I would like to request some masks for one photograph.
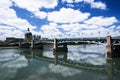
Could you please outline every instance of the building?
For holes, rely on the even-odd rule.
[[[12,43],[14,43],[22,41],[24,41],[24,39],[22,38],[8,37],[5,38],[7,39],[3,42]]]
[[[41,40],[41,36],[39,35],[34,35],[32,36],[34,41],[40,41]]]
[[[10,43],[15,42],[15,38],[13,37],[6,37],[5,43],[6,42]]]
[[[25,32],[25,41],[31,41],[32,39],[32,34],[29,29],[28,27],[26,34]]]

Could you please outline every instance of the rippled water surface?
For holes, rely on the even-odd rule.
[[[53,45],[48,45],[44,46],[44,50],[40,50],[22,49],[0,49],[0,80],[119,80],[120,78],[120,59],[108,60],[105,57],[105,44],[88,44],[86,45],[68,45],[68,52],[66,53],[59,53],[60,55],[58,56],[61,61],[66,63],[64,64],[60,63],[55,64],[55,55],[53,55],[52,46]],[[82,66],[82,68],[80,67],[75,67],[78,66]],[[87,70],[86,68],[87,65]],[[103,67],[98,67],[101,66]],[[65,61],[64,59],[65,57]],[[64,55],[65,54],[67,55]],[[89,65],[91,66],[88,66]]]

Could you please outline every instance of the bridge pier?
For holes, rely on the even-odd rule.
[[[67,47],[67,43],[58,43],[58,41],[55,37],[53,47],[53,49],[54,61],[56,65],[58,62],[59,55],[63,55],[63,60],[66,61],[67,59],[67,54],[68,48]]]
[[[67,44],[68,43],[58,43],[58,41],[55,37],[53,47],[53,49],[54,52],[67,52],[68,51]]]
[[[32,40],[31,43],[31,48],[34,49],[34,40]]]
[[[113,43],[112,40],[111,36],[107,36],[107,38],[105,39],[107,39],[106,52],[106,57],[109,58],[115,58],[120,57],[120,44],[118,43]]]
[[[19,43],[19,48],[21,48],[21,40]]]
[[[108,58],[112,58],[113,56],[113,48],[111,36],[107,36],[106,41],[107,39],[106,51],[106,57]]]
[[[53,47],[53,49],[55,52],[58,48],[58,41],[55,37]]]

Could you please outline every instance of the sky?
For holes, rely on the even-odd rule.
[[[0,0],[0,40],[5,40],[7,36],[8,37],[24,38],[24,35],[28,27],[29,28],[33,35],[41,35],[42,38],[75,38],[94,37],[105,37],[109,35],[113,36],[120,36],[120,0]]]

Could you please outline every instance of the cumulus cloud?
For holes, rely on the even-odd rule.
[[[92,17],[92,18],[85,21],[83,21],[87,24],[91,24],[94,25],[92,24],[99,26],[109,26],[117,22],[118,20],[114,17],[108,17],[98,16],[96,17]]]
[[[24,31],[29,27],[33,33],[38,34],[36,33],[40,33],[42,32],[37,32],[33,30],[36,29],[36,26],[32,26],[26,19],[24,19],[17,17],[15,10],[11,8],[13,5],[17,7],[25,9],[33,13],[35,17],[42,19],[45,19],[47,17],[47,13],[43,11],[40,11],[40,9],[44,7],[45,8],[55,8],[53,7],[57,6],[58,2],[58,0],[42,0],[44,1],[39,0],[33,1],[35,0],[7,0],[3,1],[0,1],[0,11],[1,9],[0,18],[0,27],[1,27],[0,29],[1,33],[0,31],[1,36],[0,37],[1,39],[5,39],[5,37],[21,37],[19,36],[23,37]]]
[[[24,19],[18,18],[14,10],[12,9],[10,9],[11,4],[12,6],[11,2],[8,1],[7,3],[7,1],[5,2],[0,2],[0,5],[4,5],[9,2],[10,3],[9,4],[5,6],[7,7],[0,7],[1,12],[0,15],[1,19],[0,17],[0,24],[3,24],[11,26],[16,27],[19,29],[24,30],[26,25],[27,26],[29,26],[32,30],[34,27],[30,25],[28,21]]]
[[[36,1],[32,0],[10,0],[14,2],[15,2],[16,5],[21,8],[27,9],[29,11],[36,11],[43,7],[46,8],[55,8],[53,7],[57,6],[58,2],[58,0],[42,0],[44,1],[40,0],[34,0]]]
[[[71,8],[61,8],[60,11],[55,11],[48,13],[48,20],[52,22],[63,23],[68,23],[81,22],[86,19],[90,16],[90,13],[83,13],[78,10],[75,10]]]
[[[45,25],[41,27],[41,31],[42,31],[44,36],[46,35],[47,37],[52,38],[56,37],[59,38],[59,37],[62,38],[76,38],[91,37],[106,37],[108,35],[114,36],[117,35],[117,31],[116,31],[113,29],[117,27],[114,24],[119,21],[114,17],[109,17],[95,16],[97,17],[93,17],[86,20],[82,23],[77,23],[79,22],[74,23],[70,23],[59,25],[56,23],[50,23],[49,25]]]
[[[11,1],[10,0],[6,0],[4,1],[0,1],[0,11],[1,9],[0,18],[0,30],[1,38],[0,36],[1,39],[5,39],[5,37],[23,37],[24,31],[25,30],[29,27],[31,30],[35,29],[36,27],[31,25],[27,20],[23,19],[17,17],[16,13],[13,9],[9,8],[13,5]]]
[[[7,27],[10,27],[8,26],[2,26],[2,27],[6,27],[4,28],[0,28],[1,39],[3,39],[3,40],[7,37],[18,37],[19,38],[24,37],[24,32],[20,30],[12,28],[4,29]],[[16,35],[16,33],[17,33],[17,34]],[[0,26],[0,27],[1,27],[1,26]]]
[[[115,27],[117,28],[116,29],[120,30],[120,25]]]
[[[95,8],[102,9],[106,9],[106,7],[105,3],[99,1],[91,0],[85,0],[83,1],[89,4],[90,4],[91,8]]]
[[[36,17],[41,19],[45,19],[47,15],[47,13],[42,11],[36,11],[34,12],[35,16]]]
[[[42,37],[55,38],[55,37],[60,38],[67,38],[71,37],[72,38],[77,37],[75,38],[82,37],[87,37],[94,36],[92,37],[98,36],[101,34],[101,36],[106,36],[108,33],[114,36],[114,34],[115,36],[118,32],[113,29],[119,29],[119,25],[118,27],[113,25],[119,21],[113,16],[114,17],[95,16],[94,17],[88,12],[84,12],[84,13],[79,10],[75,10],[71,8],[60,8],[60,10],[58,11],[47,12],[41,11],[40,12],[41,8],[55,8],[58,4],[58,0],[45,0],[43,1],[39,0],[33,1],[35,0],[6,0],[4,1],[0,1],[0,11],[1,9],[0,18],[0,37],[1,39],[5,39],[5,37],[23,37],[24,35],[25,30],[29,27],[32,33],[42,35]],[[33,13],[35,16],[36,17],[40,19],[47,19],[46,21],[51,23],[45,24],[41,25],[39,31],[35,31],[35,29],[39,29],[35,26],[33,26],[25,19],[19,18],[16,14],[15,10],[9,7],[13,6],[14,5],[17,7],[25,9]],[[100,7],[100,6],[104,4],[104,3],[93,0],[63,0],[61,1],[70,3],[77,2],[83,2],[88,3],[90,4],[92,8],[96,8],[98,6],[97,8],[100,8],[104,9],[107,6],[104,6],[104,8]],[[69,6],[73,7],[73,4],[69,4]],[[60,23],[61,25],[57,24]],[[98,33],[99,31],[100,33]]]
[[[39,10],[44,7],[45,8],[55,8],[53,7],[57,6],[58,2],[58,0],[34,0],[36,1],[32,0],[10,0],[12,1],[16,4],[15,5],[19,7],[27,10],[33,13],[34,15],[35,13],[35,16],[41,19],[46,18],[47,17],[47,13]]]
[[[43,31],[43,35],[42,36],[50,38],[60,37],[60,35],[64,34],[58,29],[58,25],[55,23],[51,23],[48,25],[44,25],[41,27],[42,33]]]
[[[73,0],[61,0],[64,2],[73,3]]]
[[[61,0],[64,2],[73,3],[74,2],[78,3],[79,2],[83,2],[89,4],[90,4],[91,8],[104,9],[106,9],[106,7],[105,3],[101,2],[102,1],[89,0]]]

